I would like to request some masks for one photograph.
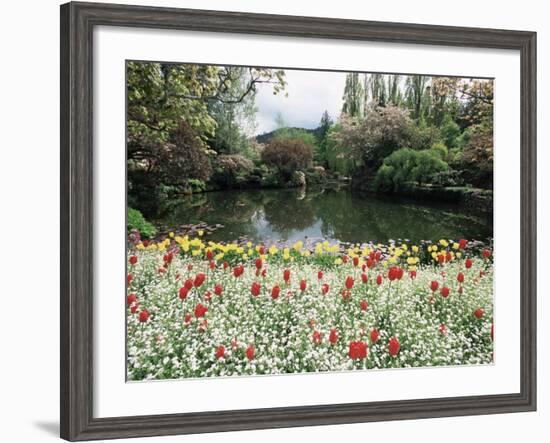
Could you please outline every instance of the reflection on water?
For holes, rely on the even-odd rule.
[[[230,241],[245,238],[260,243],[323,239],[354,243],[373,242],[386,242],[391,239],[408,239],[415,242],[422,240],[457,239],[462,238],[484,240],[492,236],[492,222],[481,216],[463,213],[454,205],[421,203],[347,192],[331,192],[294,190],[269,190],[223,191],[192,195],[172,203],[170,209],[159,222],[173,230],[182,225],[204,222],[210,225],[220,224],[224,226],[207,237],[214,241]]]

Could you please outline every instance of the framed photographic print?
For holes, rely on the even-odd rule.
[[[61,436],[70,441],[527,411],[536,409],[536,139],[536,34],[531,32],[70,2],[61,7]]]

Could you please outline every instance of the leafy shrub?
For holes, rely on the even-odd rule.
[[[343,176],[350,176],[355,172],[357,164],[354,148],[343,144],[344,142],[344,136],[340,134],[344,127],[338,123],[329,129],[324,144],[324,156],[328,169]]]
[[[375,189],[385,191],[397,191],[405,187],[407,183],[416,181],[418,185],[422,185],[437,173],[446,170],[448,166],[439,156],[434,150],[427,150],[417,151],[407,148],[402,148],[385,158],[383,164],[379,169],[375,178],[374,183]]]
[[[445,160],[447,158],[448,154],[448,150],[446,145],[442,142],[436,142],[431,148],[434,154],[438,155],[441,160]]]
[[[281,173],[287,181],[295,170],[307,169],[313,160],[313,149],[312,145],[307,144],[301,140],[293,139],[274,139],[267,143],[262,153],[262,161],[268,165],[273,166]]]
[[[432,176],[436,173],[446,170],[448,166],[438,155],[431,150],[416,151],[416,163],[411,172],[411,178],[416,181],[420,185],[429,181]]]
[[[461,133],[460,128],[450,115],[446,114],[443,119],[440,129],[441,135],[444,143],[450,151],[451,150],[461,147],[460,146],[461,141],[460,138]]]
[[[128,235],[131,231],[135,230],[139,231],[142,238],[151,238],[155,236],[157,232],[155,227],[151,223],[146,220],[140,211],[132,208],[128,206],[127,215],[127,227]]]
[[[411,130],[410,134],[410,146],[419,151],[422,150],[427,150],[431,148],[437,143],[441,141],[441,132],[437,127],[433,126],[425,126],[427,125],[422,123],[418,126],[414,126]]]

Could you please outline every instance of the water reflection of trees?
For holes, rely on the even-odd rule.
[[[312,201],[307,196],[304,198],[302,193],[290,191],[280,191],[266,196],[263,207],[266,221],[271,225],[272,229],[278,231],[285,237],[294,230],[304,230],[314,224],[317,218],[316,209]]]
[[[243,237],[262,242],[264,235],[276,235],[285,238],[310,228],[318,222],[324,238],[350,242],[385,242],[389,239],[406,238],[413,241],[463,237],[476,238],[492,236],[491,224],[485,224],[463,214],[455,208],[390,200],[346,192],[322,192],[308,191],[305,195],[295,190],[260,190],[254,191],[226,191],[193,195],[180,200],[172,205],[163,223],[175,227],[184,224],[204,222],[210,225],[223,224],[224,228],[212,234],[212,240],[234,240]]]

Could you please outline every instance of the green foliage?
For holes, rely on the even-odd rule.
[[[332,171],[344,176],[349,176],[353,174],[357,165],[352,148],[337,140],[342,129],[342,125],[338,123],[329,129],[325,138],[324,147],[324,155],[328,168]]]
[[[129,233],[134,230],[139,231],[142,238],[150,239],[156,235],[156,229],[151,223],[146,220],[140,211],[132,208],[128,206],[127,215],[127,232]]]
[[[383,164],[378,171],[374,183],[375,189],[383,191],[397,191],[404,188],[408,184],[414,182],[420,185],[426,182],[437,173],[447,170],[448,166],[440,157],[436,150],[428,150],[416,151],[408,148],[404,148],[396,151],[386,158]]]
[[[440,127],[440,130],[443,141],[449,150],[453,150],[460,147],[460,137],[461,133],[459,125],[455,122],[449,114],[446,114]]]
[[[342,109],[342,113],[346,114],[352,117],[358,117],[362,115],[364,99],[364,91],[362,83],[358,73],[349,73],[346,77],[343,99],[344,103]]]
[[[436,142],[432,147],[431,149],[435,155],[436,154],[441,160],[446,160],[448,155],[448,150],[446,145],[442,142]]]
[[[437,143],[441,142],[441,134],[439,128],[435,126],[431,126],[427,125],[423,119],[419,119],[421,120],[415,125],[413,125],[409,133],[410,135],[410,145],[413,149],[418,150],[426,150],[431,148]]]
[[[469,132],[468,142],[464,147],[462,156],[463,166],[467,171],[469,176],[469,182],[479,187],[492,188],[493,180],[493,134],[492,127],[487,124],[478,124],[469,128]]]
[[[437,153],[431,150],[416,151],[416,163],[411,172],[411,178],[416,181],[419,185],[428,182],[433,175],[439,172],[444,171],[448,168],[448,165],[441,159]]]
[[[273,135],[272,139],[287,140],[297,140],[301,141],[306,144],[313,146],[317,143],[317,141],[314,135],[306,130],[305,129],[297,128],[282,127],[276,130]]]
[[[316,138],[317,138],[315,146],[316,147],[315,151],[314,158],[316,162],[324,167],[328,166],[327,147],[329,140],[329,133],[334,124],[327,110],[325,110],[321,118],[319,126],[316,131]]]

